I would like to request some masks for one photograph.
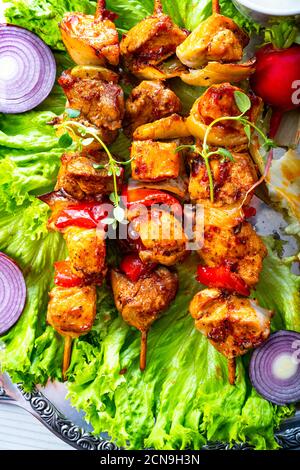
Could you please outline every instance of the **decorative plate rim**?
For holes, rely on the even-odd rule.
[[[37,415],[40,421],[62,440],[78,450],[98,450],[107,451],[120,450],[120,448],[109,439],[94,435],[78,426],[64,416],[50,400],[44,396],[42,392],[36,389],[31,392],[24,392],[20,383],[18,387],[24,398],[30,405],[35,415]],[[289,427],[286,421],[284,427],[275,432],[275,437],[277,442],[283,449],[292,450],[300,450],[300,417],[294,421],[293,425]],[[246,443],[239,443],[229,444],[218,442],[210,442],[201,448],[204,450],[254,450],[251,446]],[[5,399],[10,400],[4,389],[0,387],[0,397]]]

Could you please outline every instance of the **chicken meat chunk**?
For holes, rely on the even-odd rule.
[[[233,157],[234,161],[227,160],[223,162],[221,157],[217,155],[210,158],[210,166],[213,178],[214,186],[214,202],[210,203],[210,189],[207,171],[204,162],[202,158],[196,158],[191,161],[191,170],[189,184],[189,193],[192,201],[205,205],[213,205],[215,207],[246,205],[250,202],[252,195],[248,193],[258,179],[255,167],[248,153],[233,153]]]
[[[223,84],[214,85],[208,88],[202,96],[196,100],[187,119],[186,123],[191,135],[199,139],[203,142],[204,137],[208,127],[214,120],[225,117],[234,117],[239,116],[241,112],[237,105],[234,93],[239,92],[245,94],[243,90],[228,83],[221,83]],[[249,142],[242,123],[238,121],[228,120],[223,120],[214,125],[211,129],[207,138],[207,144],[217,146],[231,148],[244,146],[246,149]],[[247,94],[251,102],[251,107],[245,115],[251,122],[255,123],[262,109],[262,100],[253,94]]]
[[[63,189],[66,193],[75,199],[80,200],[91,197],[94,199],[101,199],[103,195],[109,194],[114,191],[113,176],[108,175],[108,169],[104,167],[98,169],[96,165],[105,166],[108,162],[108,158],[105,152],[95,151],[97,152],[90,152],[88,156],[78,152],[68,152],[63,154],[61,158],[61,166],[58,174],[56,187],[54,188],[57,190]],[[118,180],[119,184],[122,183],[120,177]]]
[[[270,323],[272,316],[272,312],[261,307],[254,300],[226,293],[219,289],[205,289],[196,294],[190,304],[189,310],[191,315],[195,320],[195,325],[198,330],[207,337],[213,346],[229,360],[229,380],[232,385],[235,380],[235,357],[246,354],[249,350],[257,347],[269,337],[270,333]]]
[[[136,128],[144,124],[152,122],[161,118],[181,111],[181,104],[180,100],[173,91],[166,87],[162,81],[156,80],[149,81],[143,80],[138,86],[133,89],[126,102],[126,110],[124,124],[125,130],[128,135],[132,135]]]
[[[187,253],[186,246],[188,241],[183,229],[181,222],[170,212],[158,209],[153,209],[146,213],[134,218],[131,223],[131,230],[135,237],[140,240],[141,248],[139,252],[139,256],[142,261],[146,263],[152,262],[162,264],[167,266],[171,266],[184,259]],[[130,211],[128,214],[128,220],[130,220]]]
[[[50,299],[48,306],[47,317],[47,322],[57,331],[63,336],[76,337],[89,332],[93,325],[96,314],[96,286],[85,286],[83,287],[72,287],[68,288],[62,287],[57,287],[53,288],[49,295]]]
[[[181,172],[182,166],[181,153],[176,151],[177,145],[176,141],[170,142],[158,142],[150,140],[145,141],[132,141],[131,152],[132,163],[131,161],[132,177],[134,180],[147,181],[159,181],[171,178],[177,178]]]
[[[85,284],[101,284],[107,272],[106,261],[106,247],[103,230],[99,229],[88,229],[72,226],[64,230],[64,237],[66,242],[69,255],[70,263],[73,273],[79,277],[84,279]]]
[[[162,311],[166,310],[176,295],[178,287],[178,282],[177,275],[171,272],[164,267],[158,267],[155,271],[140,279],[136,282],[132,282],[123,274],[115,270],[111,271],[111,282],[116,306],[125,322],[139,330],[141,335],[140,369],[144,370],[146,366],[147,338],[147,334],[152,325],[158,318]]]
[[[95,79],[82,79],[73,75],[69,69],[62,74],[58,81],[67,97],[70,108],[75,109],[81,112],[79,119],[84,119],[101,130],[103,138],[107,143],[111,143],[117,136],[118,130],[121,128],[125,110],[124,105],[124,97],[122,89],[118,84]]]
[[[197,69],[211,61],[233,62],[237,62],[241,60],[243,56],[243,50],[249,42],[249,37],[232,19],[216,13],[215,13],[200,24],[176,49],[176,53],[181,62],[191,68]]]
[[[110,13],[105,8],[105,0],[98,0],[98,4],[95,16],[77,12],[71,12],[65,13],[59,25],[63,41],[68,52],[76,64],[83,65],[98,65],[105,66],[109,65],[116,66],[119,62],[119,53],[120,55],[118,33],[114,24],[110,17]]]
[[[155,66],[175,53],[176,47],[184,41],[188,33],[174,24],[170,17],[162,12],[162,6],[160,0],[155,0],[155,7],[153,15],[146,18],[136,25],[124,35],[120,44],[120,51],[127,67],[133,73],[138,72],[145,67],[150,66]]]
[[[231,227],[225,227],[205,224],[204,237],[204,243],[199,253],[205,264],[211,267],[216,267],[225,264],[229,265],[232,271],[239,275],[249,287],[253,287],[257,284],[262,267],[263,260],[267,254],[267,250],[262,240],[257,234],[251,225],[246,222],[241,222]]]

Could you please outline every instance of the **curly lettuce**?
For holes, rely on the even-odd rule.
[[[124,323],[115,308],[110,288],[105,285],[98,292],[97,315],[93,328],[89,334],[75,340],[70,368],[69,395],[74,406],[84,411],[96,434],[105,431],[120,445],[136,449],[147,447],[162,449],[199,449],[208,441],[247,442],[258,449],[275,449],[279,447],[273,435],[281,420],[293,412],[292,407],[278,407],[261,398],[250,385],[247,370],[250,354],[237,360],[237,381],[234,387],[228,384],[226,361],[195,328],[188,312],[189,301],[200,288],[194,277],[197,260],[191,257],[179,268],[180,290],[174,303],[153,326],[149,335],[148,367],[142,375],[138,366],[140,340],[138,332]],[[62,339],[46,322],[47,294],[53,283],[53,262],[66,256],[65,246],[61,236],[47,231],[48,208],[34,196],[53,189],[62,153],[53,129],[47,123],[64,109],[65,97],[57,86],[49,98],[34,111],[20,115],[0,116],[0,249],[17,260],[25,275],[28,296],[25,309],[18,323],[0,339],[6,346],[1,356],[2,366],[17,381],[22,381],[27,390],[36,383],[45,383],[48,378],[61,379]],[[262,305],[275,311],[272,329],[287,328],[300,331],[300,278],[291,273],[289,265],[277,255],[274,240],[269,236],[266,240],[269,251],[255,295]],[[14,0],[6,12],[9,21],[37,32],[54,49],[63,50],[57,24],[63,13],[72,10],[93,12],[95,4],[86,0]],[[199,0],[164,0],[164,7],[177,23],[191,29],[211,13],[211,2]],[[108,0],[107,5],[119,14],[118,25],[124,32],[153,10],[153,0]],[[250,30],[256,27],[238,13],[231,1],[221,0],[222,12],[232,17],[242,26]],[[203,90],[190,88],[175,81],[172,85],[184,100],[186,109]],[[122,134],[112,147],[113,152],[125,158],[128,153],[128,141]],[[64,67],[69,67],[70,62],[63,53],[57,53],[56,60]],[[110,261],[115,262],[117,254],[110,248]]]

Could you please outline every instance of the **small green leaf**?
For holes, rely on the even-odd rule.
[[[65,148],[67,148],[71,146],[73,142],[73,141],[70,135],[66,132],[65,133],[61,135],[58,142],[60,147]]]
[[[224,158],[234,162],[235,161],[231,152],[227,149],[223,148],[219,148],[216,153],[219,155],[223,156]]]
[[[194,145],[182,145],[178,146],[175,150],[175,153],[177,153],[183,150],[188,149],[193,151],[194,153],[196,150],[196,146]]]
[[[109,167],[107,174],[108,176],[112,176],[113,172],[111,167]]]
[[[65,111],[69,118],[77,118],[80,114],[80,110],[70,108],[66,108]]]
[[[277,147],[276,142],[275,144],[274,140],[267,138],[264,143],[263,145],[266,149],[267,150],[271,150],[269,149],[275,148]]]
[[[244,93],[240,91],[235,91],[234,94],[235,101],[237,106],[242,113],[245,114],[251,107],[251,102],[248,96]]]
[[[111,193],[109,197],[109,198],[114,205],[117,206],[119,205],[120,200],[120,196],[118,194],[112,193]]]
[[[119,176],[121,175],[121,171],[120,167],[115,167],[115,172],[116,176],[120,177]]]
[[[248,124],[244,126],[244,131],[248,139],[249,144],[250,144],[251,138],[251,128],[249,124]]]
[[[97,170],[100,169],[105,169],[106,167],[105,165],[101,164],[93,164],[93,168]]]
[[[81,142],[83,146],[89,146],[94,140],[94,138],[92,137],[84,139]]]

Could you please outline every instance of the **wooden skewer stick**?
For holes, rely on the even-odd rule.
[[[140,370],[143,371],[145,370],[146,366],[147,347],[147,336],[148,332],[146,331],[142,331],[141,334],[141,341],[140,360]]]
[[[62,368],[63,380],[65,381],[67,380],[66,373],[69,367],[70,363],[71,354],[72,348],[72,337],[70,336],[65,336],[64,339],[64,345],[63,364]]]
[[[220,14],[220,7],[219,0],[212,0],[212,12],[215,13]]]
[[[103,14],[106,8],[106,0],[98,0],[97,3],[95,15],[95,19],[100,20],[104,19],[103,18]]]
[[[154,14],[158,14],[163,13],[163,9],[162,5],[161,0],[155,0],[154,3]]]
[[[235,384],[236,368],[236,359],[234,358],[230,358],[232,359],[228,359],[228,369],[229,381],[231,385],[233,385]]]

